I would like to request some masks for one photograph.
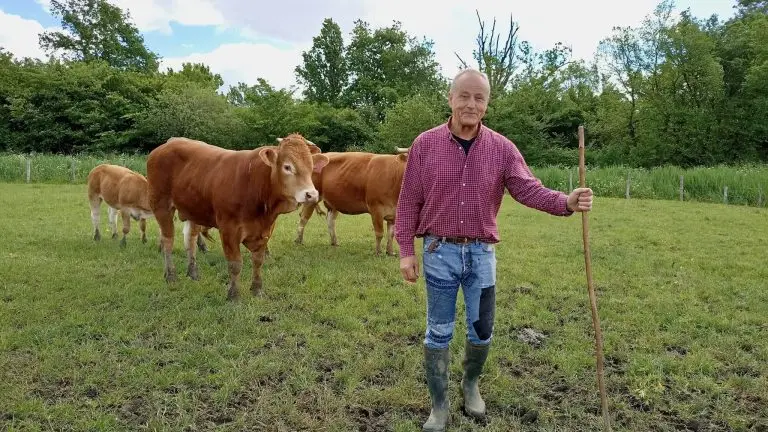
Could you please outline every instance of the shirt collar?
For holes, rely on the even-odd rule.
[[[475,141],[479,141],[481,139],[485,132],[486,127],[481,118],[481,120],[478,126],[478,131],[475,138]],[[452,114],[444,125],[445,134],[448,139],[452,138],[452,133],[450,127],[453,118]]]

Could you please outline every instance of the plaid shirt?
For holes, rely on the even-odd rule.
[[[420,134],[411,146],[396,210],[395,235],[400,247],[400,257],[415,256],[414,238],[429,234],[438,236],[478,238],[485,242],[496,243],[500,241],[496,221],[506,187],[514,199],[526,206],[559,216],[567,216],[573,213],[566,208],[567,195],[544,187],[538,179],[534,177],[517,148],[509,139],[481,124],[477,137],[467,154],[453,137],[449,127],[450,118],[446,123]]]

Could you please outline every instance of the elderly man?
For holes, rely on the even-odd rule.
[[[432,409],[423,429],[427,431],[443,431],[449,418],[448,377],[450,358],[448,347],[454,333],[457,292],[461,285],[466,308],[467,332],[461,386],[465,412],[475,418],[485,418],[485,404],[479,392],[478,380],[489,351],[494,324],[496,272],[495,244],[500,240],[495,220],[506,188],[517,202],[552,215],[565,216],[591,209],[593,193],[589,188],[578,188],[567,194],[545,188],[532,174],[519,151],[510,140],[481,123],[489,102],[490,88],[486,75],[476,70],[464,69],[454,78],[447,98],[452,112],[447,122],[420,134],[412,144],[399,198],[396,216],[396,237],[400,247],[400,269],[405,281],[416,282],[419,276],[419,266],[414,248],[414,237],[423,237],[423,264],[427,297],[427,326],[424,344],[424,360]]]

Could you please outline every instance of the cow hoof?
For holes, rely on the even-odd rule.
[[[120,242],[120,244],[119,244],[121,248],[125,248],[127,245],[127,241],[125,237],[123,237]]]
[[[229,301],[234,301],[239,299],[239,294],[237,286],[231,283],[230,284],[227,297]]]
[[[173,272],[166,272],[165,275],[165,281],[171,283],[171,282],[175,282],[177,281],[177,277],[175,273]]]
[[[251,290],[252,295],[257,296],[261,296],[262,294],[263,281],[260,279],[252,281]]]
[[[303,244],[303,240],[298,238],[294,240],[294,243],[298,245],[299,245]]]
[[[142,237],[141,241],[142,241],[143,244],[146,244],[147,243],[147,239],[146,237]]]
[[[113,233],[111,237],[113,239],[117,239],[118,235],[117,233]]]
[[[198,271],[197,266],[190,265],[188,268],[187,272],[187,276],[191,279],[196,281],[200,280]]]
[[[96,231],[93,238],[94,241],[100,241],[101,237],[100,232],[98,231]]]

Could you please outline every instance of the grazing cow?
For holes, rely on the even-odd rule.
[[[88,197],[90,204],[91,214],[94,230],[94,240],[98,241],[101,237],[99,229],[101,201],[105,201],[108,206],[109,227],[113,238],[117,238],[117,213],[121,213],[123,224],[123,236],[119,246],[125,247],[127,243],[126,237],[130,230],[130,218],[139,221],[142,242],[146,244],[146,219],[153,216],[149,202],[147,179],[141,174],[121,166],[108,164],[100,164],[91,170],[87,178]]]
[[[228,299],[234,299],[239,296],[238,281],[242,267],[241,242],[250,250],[253,267],[252,294],[260,294],[262,286],[261,271],[268,240],[278,215],[296,210],[300,203],[317,201],[319,195],[311,181],[312,170],[320,172],[329,160],[317,147],[298,134],[291,134],[276,146],[266,146],[252,150],[236,151],[223,149],[203,142],[184,138],[172,138],[152,151],[147,160],[147,177],[149,181],[150,205],[160,227],[165,260],[164,269],[165,279],[170,282],[176,280],[176,272],[171,255],[174,240],[173,211],[178,211],[179,219],[184,221],[184,238],[188,259],[187,275],[194,280],[199,280],[194,245],[202,226],[218,228],[224,253],[228,261],[229,281]]]
[[[313,173],[313,182],[320,193],[321,199],[328,211],[326,216],[331,245],[338,245],[335,227],[335,220],[339,213],[353,215],[367,213],[371,215],[375,236],[375,255],[381,255],[381,241],[384,235],[384,221],[387,222],[387,238],[386,251],[387,255],[393,255],[393,240],[396,209],[403,175],[407,161],[407,150],[397,155],[390,155],[359,152],[325,153],[330,163],[319,173]],[[321,214],[317,203],[306,203],[303,207],[295,242],[299,244],[303,242],[304,229],[314,210]]]

